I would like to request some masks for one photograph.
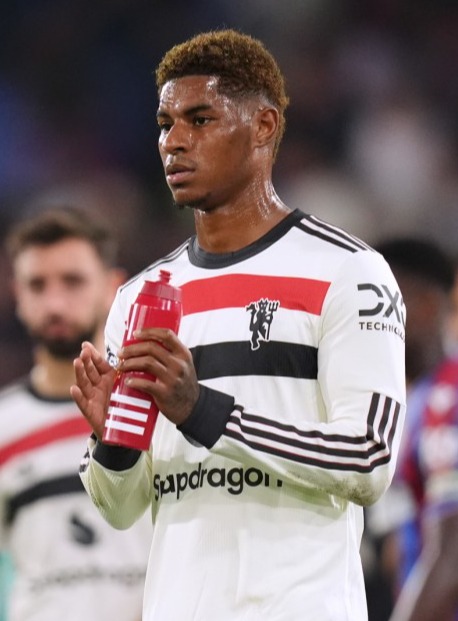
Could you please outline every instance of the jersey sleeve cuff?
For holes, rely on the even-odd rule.
[[[224,432],[226,425],[233,410],[235,402],[233,397],[200,384],[200,390],[199,397],[189,417],[180,425],[176,428],[186,436],[209,449],[215,444]]]
[[[141,451],[120,446],[107,445],[97,440],[93,453],[93,458],[103,467],[110,470],[120,472],[132,468],[136,463],[140,457]]]

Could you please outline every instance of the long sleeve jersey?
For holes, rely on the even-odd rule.
[[[117,532],[98,513],[85,491],[78,474],[78,469],[90,429],[72,399],[44,398],[35,393],[26,378],[0,390],[0,552],[8,552],[14,571],[11,593],[8,598],[8,621],[141,621],[143,590],[152,530],[150,520],[146,514],[127,532]]]
[[[149,452],[105,446],[92,440],[81,466],[82,481],[105,518],[118,528],[127,528],[149,507],[153,515],[154,530],[145,590],[143,621],[364,621],[367,613],[359,548],[363,525],[362,506],[372,503],[385,491],[393,476],[405,409],[404,356],[405,309],[398,286],[385,260],[366,244],[335,227],[296,210],[262,238],[238,252],[216,255],[202,251],[194,237],[137,276],[119,290],[106,325],[107,356],[113,357],[121,346],[129,309],[145,279],[157,279],[160,268],[172,272],[172,283],[182,288],[184,313],[178,336],[191,351],[200,385],[200,397],[189,418],[178,429],[160,413]]]

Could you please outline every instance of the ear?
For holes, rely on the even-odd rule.
[[[112,289],[115,293],[119,287],[125,283],[128,277],[128,273],[126,269],[120,267],[110,268],[110,282]]]
[[[128,277],[128,272],[123,268],[117,267],[115,268],[109,268],[107,275],[107,296],[106,301],[107,307],[107,311],[109,310],[112,304],[117,291],[120,286],[125,283]]]
[[[22,313],[20,302],[19,285],[15,278],[12,278],[8,283],[9,293],[14,302],[15,306],[15,314],[18,319],[22,322],[23,318]]]
[[[258,109],[255,114],[255,121],[253,125],[254,129],[254,143],[256,147],[263,147],[270,144],[273,146],[277,135],[279,123],[279,114],[276,108],[264,106],[264,107]]]

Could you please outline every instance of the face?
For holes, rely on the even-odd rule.
[[[259,102],[251,100],[236,101],[217,92],[217,78],[210,76],[189,76],[167,82],[162,89],[157,116],[160,130],[159,149],[169,187],[177,205],[207,210],[230,203],[253,181],[252,163],[253,155],[253,122]]]
[[[18,316],[35,342],[46,349],[57,358],[73,358],[79,354],[82,340],[93,340],[96,333],[104,324],[115,290],[114,270],[107,269],[90,243],[83,239],[69,238],[47,246],[30,246],[20,253],[14,263],[14,284]]]
[[[448,307],[448,296],[441,288],[437,286],[400,269],[393,269],[394,273],[401,290],[407,313],[406,332],[406,371],[409,379],[416,378],[428,370],[429,361],[431,353],[436,354],[438,344],[442,342],[445,314]]]

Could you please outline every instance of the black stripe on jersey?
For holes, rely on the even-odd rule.
[[[375,439],[375,433],[374,429],[375,419],[380,407],[380,394],[374,394],[372,398],[368,417],[367,438],[371,440]],[[391,406],[391,400],[386,399],[383,408],[383,412],[381,422],[379,428],[379,436],[383,437],[386,426],[388,422],[389,414]]]
[[[305,345],[273,341],[263,342],[259,350],[252,351],[248,342],[225,342],[191,348],[193,358],[199,380],[222,377],[239,376],[251,376],[255,375],[299,378],[304,379],[316,379],[318,371],[317,362],[317,348]]]
[[[292,433],[296,436],[315,439],[319,438],[329,442],[353,444],[357,445],[366,444],[368,439],[373,440],[375,436],[374,431],[374,423],[377,412],[381,409],[380,402],[380,394],[374,393],[371,399],[371,403],[369,409],[367,423],[367,433],[363,436],[350,436],[338,434],[328,434],[319,430],[304,431],[299,429],[293,425],[282,423],[278,421],[267,419],[258,415],[249,414],[243,411],[243,421],[249,423],[263,425],[267,427],[273,428],[279,432]],[[379,428],[384,430],[388,421],[392,404],[395,403],[391,398],[386,398],[382,410],[382,416]],[[273,431],[271,438],[278,438],[278,434]],[[268,437],[268,434],[259,433],[262,437]],[[241,420],[241,427],[244,425]]]
[[[41,499],[66,494],[85,492],[82,482],[78,474],[73,474],[43,481],[22,491],[9,499],[6,508],[5,519],[7,524],[11,524],[14,520],[19,510],[28,505]]]
[[[257,450],[294,461],[332,470],[346,470],[364,473],[373,471],[376,466],[389,462],[391,457],[391,447],[401,407],[399,403],[388,397],[383,400],[379,394],[373,393],[368,413],[366,435],[354,437],[337,434],[327,434],[318,430],[306,431],[300,430],[292,425],[287,425],[258,416],[251,415],[238,408],[241,416],[231,415],[225,434]],[[384,436],[389,424],[388,437]],[[354,460],[363,460],[363,465]],[[375,421],[379,415],[380,422]],[[313,438],[320,442],[312,442]],[[376,437],[380,438],[377,442]]]
[[[298,228],[311,235],[356,254],[359,250],[367,250],[369,247],[364,246],[363,243],[347,234],[343,231],[325,224],[311,216],[305,214],[303,219],[306,220],[316,227],[316,229],[306,224],[302,221],[296,225]]]
[[[318,237],[323,240],[331,243],[344,249],[354,253],[359,250],[346,244],[319,231],[313,229],[309,227],[302,222],[298,224],[297,223],[297,227],[309,234]]]
[[[313,457],[309,456],[305,458],[287,450],[278,449],[274,450],[270,447],[266,447],[263,443],[254,441],[249,441],[245,438],[241,438],[231,433],[225,433],[230,437],[232,437],[252,448],[277,457],[281,457],[288,460],[306,464],[329,470],[334,470],[356,472],[364,474],[372,472],[378,466],[388,463],[392,457],[389,453],[377,459],[373,459],[364,465],[355,463],[350,461],[344,462],[333,461],[333,462],[326,461],[317,457]],[[361,459],[363,456],[359,456]]]
[[[358,249],[363,250],[367,250],[374,251],[371,247],[360,239],[348,233],[340,228],[325,222],[314,216],[310,214],[306,214],[305,217],[311,224],[341,238],[350,244],[354,244]]]

